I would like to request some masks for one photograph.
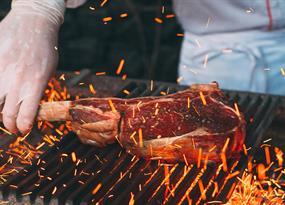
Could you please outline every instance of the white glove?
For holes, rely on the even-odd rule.
[[[88,0],[67,0],[66,3],[66,7],[69,8],[76,8],[80,6],[86,2]]]
[[[2,112],[3,123],[9,131],[14,132],[20,131],[25,134],[32,126],[42,94],[48,81],[50,76],[57,66],[58,58],[58,53],[56,48],[57,44],[57,37],[59,28],[63,21],[63,17],[65,9],[65,5],[64,0],[14,0],[12,4],[12,8],[10,12],[0,24],[0,113]]]

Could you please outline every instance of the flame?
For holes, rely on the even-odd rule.
[[[269,147],[268,146],[264,146],[265,155],[266,163],[269,164],[270,164],[271,160],[270,156]]]
[[[277,147],[274,148],[274,150],[276,155],[276,159],[277,157],[279,167],[282,167],[284,159],[283,161],[283,152]]]
[[[131,195],[129,203],[129,205],[134,205],[135,203],[134,195],[131,191],[130,195]]]

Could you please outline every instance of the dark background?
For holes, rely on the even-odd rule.
[[[110,0],[102,7],[99,6],[102,1],[96,0],[91,0],[84,5],[76,9],[68,9],[66,13],[65,22],[61,30],[59,40],[60,61],[59,70],[78,70],[82,68],[91,68],[93,72],[105,72],[109,75],[116,75],[115,72],[121,59],[125,58],[125,64],[121,75],[126,73],[129,78],[140,78],[174,82],[177,77],[177,68],[182,37],[177,36],[177,33],[183,33],[175,18],[166,18],[166,14],[173,14],[171,0]],[[10,7],[10,0],[1,0],[0,9],[0,18],[4,18]],[[114,18],[106,24],[101,20],[106,17]],[[163,20],[162,24],[158,23],[153,19],[157,17]],[[119,16],[123,13],[129,13],[125,19]],[[164,5],[164,14],[162,14],[162,8]],[[89,8],[95,8],[95,11]]]

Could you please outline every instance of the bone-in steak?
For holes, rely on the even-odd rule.
[[[130,153],[150,159],[163,159],[169,161],[179,161],[196,162],[198,158],[216,162],[221,160],[221,152],[228,157],[235,157],[241,151],[245,136],[245,122],[242,115],[228,105],[225,97],[216,83],[206,85],[194,85],[190,88],[186,90],[165,96],[155,97],[145,97],[130,99],[108,98],[90,98],[78,100],[73,102],[69,111],[69,117],[73,122],[75,130],[85,123],[93,123],[95,126],[94,131],[101,136],[105,137],[107,143],[112,143],[114,139],[118,139],[121,145]],[[106,143],[101,141],[101,146]],[[91,135],[87,142],[92,139]]]

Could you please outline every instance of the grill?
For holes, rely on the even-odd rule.
[[[215,164],[204,165],[199,168],[195,165],[186,166],[184,163],[168,164],[158,161],[146,161],[127,154],[118,144],[108,146],[102,149],[82,144],[73,133],[69,133],[57,144],[48,150],[34,161],[33,165],[26,167],[10,178],[0,187],[2,200],[13,202],[43,204],[127,204],[131,201],[135,201],[135,204],[187,204],[191,202],[195,204],[202,204],[209,201],[224,202],[228,199],[237,181],[236,177],[227,180],[228,173]],[[241,92],[225,91],[229,98],[231,104],[237,102],[241,111],[245,114],[245,118],[247,122],[247,129],[246,146],[251,147],[249,151],[251,155],[255,154],[262,141],[263,134],[272,121],[279,103],[279,97]],[[131,94],[117,93],[118,97],[127,98],[150,95],[154,96],[159,95],[163,92],[170,93],[185,89],[181,86],[170,86],[162,84],[151,86],[145,83],[130,82],[124,89],[128,90]],[[241,174],[247,166],[248,157],[241,153],[241,159],[237,162],[228,159],[229,172],[239,170]],[[76,164],[71,157],[73,151],[79,160]],[[217,186],[219,191],[216,191]]]

